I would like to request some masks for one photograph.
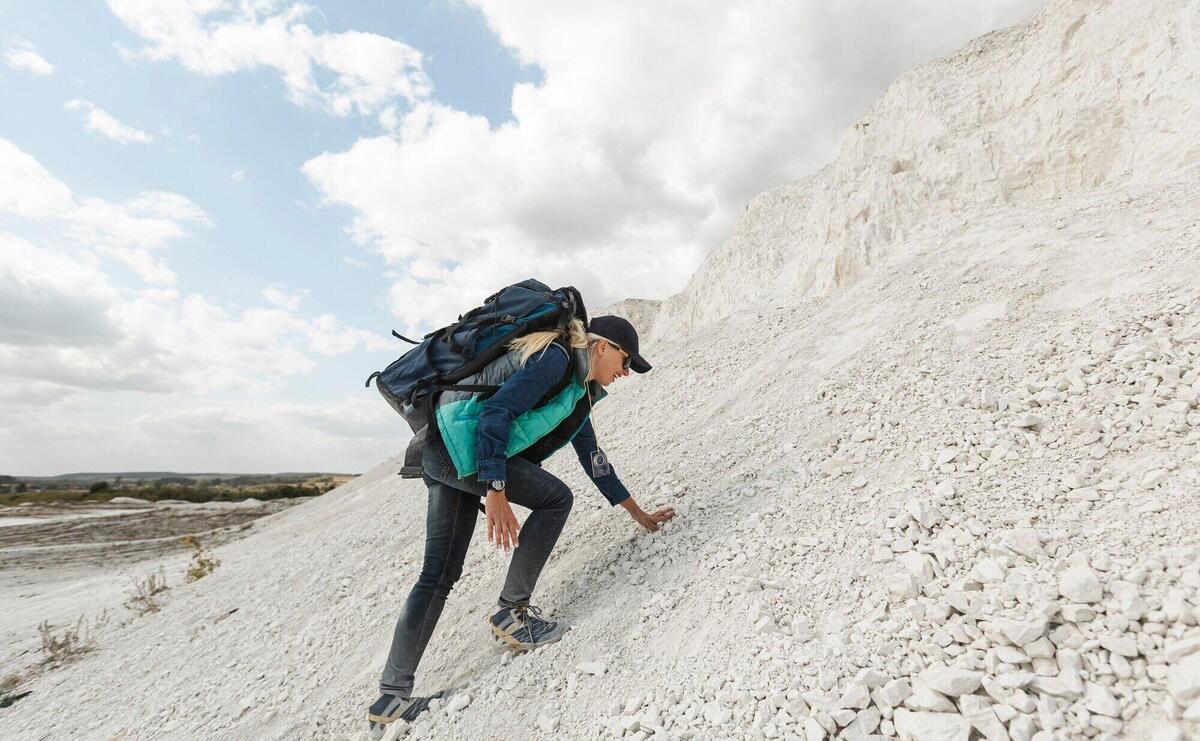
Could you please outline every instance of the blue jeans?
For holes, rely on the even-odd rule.
[[[419,578],[409,594],[395,628],[390,651],[380,684],[381,692],[411,697],[416,669],[444,607],[449,592],[460,576],[479,510],[477,506],[489,487],[474,476],[459,479],[440,438],[434,436],[425,446],[422,460],[428,500],[424,562]],[[514,551],[498,602],[500,607],[527,606],[538,578],[568,518],[573,502],[572,492],[564,483],[535,464],[519,458],[507,460],[507,498],[509,502],[532,510],[519,530],[519,545]]]

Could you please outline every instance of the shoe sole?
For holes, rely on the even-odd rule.
[[[551,639],[534,644],[524,643],[518,640],[510,634],[503,631],[489,621],[489,625],[496,639],[505,644],[511,650],[515,653],[522,653],[536,648],[558,642],[569,629],[568,626]]]

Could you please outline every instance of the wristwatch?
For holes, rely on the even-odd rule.
[[[502,480],[494,480],[490,482],[490,488],[495,491],[504,491],[506,487],[506,481]]]

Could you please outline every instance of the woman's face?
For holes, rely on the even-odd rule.
[[[591,375],[602,387],[606,387],[618,378],[628,375],[630,370],[622,367],[626,357],[624,352],[606,340],[600,340],[593,347],[592,359],[593,363]]]

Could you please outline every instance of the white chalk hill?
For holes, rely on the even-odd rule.
[[[819,173],[756,198],[732,238],[707,260],[684,292],[662,304],[645,351],[656,365],[650,376],[619,382],[598,412],[597,429],[619,472],[644,506],[673,502],[681,514],[661,533],[649,537],[592,490],[567,453],[550,463],[576,490],[575,510],[537,590],[539,604],[577,626],[559,645],[510,659],[488,637],[485,624],[507,561],[484,542],[481,526],[418,676],[418,692],[466,682],[466,693],[404,730],[415,738],[666,737],[1005,739],[1186,737],[1200,720],[1200,464],[1200,136],[1200,16],[1195,2],[1106,2],[1058,2],[1026,24],[993,33],[903,76],[849,133],[839,156]],[[397,478],[394,459],[331,494],[262,521],[250,537],[220,550],[221,568],[191,587],[173,589],[167,608],[111,632],[94,655],[34,682],[34,694],[2,713],[6,737],[335,738],[359,735],[398,611],[421,565],[425,489]],[[655,306],[628,304],[648,322]]]

